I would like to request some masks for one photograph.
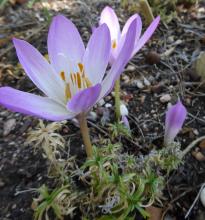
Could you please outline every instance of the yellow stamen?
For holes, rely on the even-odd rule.
[[[114,50],[117,46],[116,40],[113,40],[112,47]]]
[[[65,81],[65,74],[63,70],[60,74],[61,79],[64,81]]]
[[[83,72],[84,68],[84,67],[82,63],[78,63],[78,66],[80,70],[80,72]]]
[[[77,81],[78,87],[80,90],[81,86],[81,76],[79,72],[77,72]]]
[[[86,77],[84,78],[86,85],[87,89],[88,88],[92,86],[92,84],[88,78]]]
[[[70,99],[71,99],[71,92],[69,83],[67,83],[65,89],[65,95],[67,100]]]

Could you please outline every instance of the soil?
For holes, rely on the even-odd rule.
[[[125,150],[137,154],[140,150],[149,151],[152,144],[156,145],[163,136],[164,118],[168,102],[174,103],[179,97],[187,108],[189,113],[184,126],[177,138],[184,148],[191,142],[205,133],[205,87],[193,67],[193,62],[205,47],[205,17],[204,4],[197,7],[179,7],[178,17],[168,24],[162,22],[152,38],[132,60],[126,68],[122,78],[122,98],[127,104],[130,113],[129,118],[133,136],[133,140],[121,139],[126,145]],[[64,0],[35,2],[32,8],[28,8],[27,3],[7,4],[0,13],[0,86],[7,85],[25,91],[39,92],[24,74],[17,64],[18,62],[11,41],[14,36],[28,41],[39,49],[42,53],[46,55],[46,40],[48,29],[47,22],[54,14],[62,13],[75,22],[86,43],[92,31],[92,27],[96,25],[101,11],[106,5],[112,6],[120,17],[122,25],[130,15],[127,11],[120,6],[119,1],[99,0],[86,1]],[[47,177],[48,163],[43,157],[41,151],[35,152],[32,146],[24,146],[28,130],[35,127],[38,122],[37,119],[8,111],[0,106],[0,220],[32,220],[33,212],[31,208],[32,199],[35,195],[34,191],[22,192],[22,191],[40,187],[43,183],[52,187],[54,183],[51,179]],[[205,161],[199,161],[189,153],[186,157],[184,164],[171,174],[165,190],[166,201],[164,205],[170,218],[174,220],[182,220],[191,206],[205,180]],[[82,145],[80,133],[73,122],[67,122],[67,127],[71,143],[71,154],[76,155],[79,160],[85,160],[85,155],[82,150]],[[106,112],[104,106],[96,106],[97,118],[90,122],[92,140],[97,142],[99,133],[102,136],[109,132],[106,124],[102,127],[102,112]],[[199,220],[205,219],[205,209],[199,200],[188,216],[187,220]],[[106,123],[113,121],[113,106],[108,111],[108,117],[104,117]],[[109,95],[104,101],[113,105],[113,96]],[[5,126],[12,123],[11,129],[5,132]],[[66,137],[68,133],[60,132]]]

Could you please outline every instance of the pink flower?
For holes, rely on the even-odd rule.
[[[54,17],[49,30],[48,39],[48,46],[49,62],[31,45],[25,41],[17,39],[12,39],[20,62],[28,76],[39,89],[44,93],[45,97],[40,96],[21,91],[8,87],[4,87],[0,88],[0,104],[13,111],[35,116],[49,120],[56,121],[74,118],[80,114],[88,112],[97,102],[109,93],[112,89],[116,79],[118,79],[125,66],[128,62],[134,47],[134,41],[136,34],[137,20],[133,18],[126,34],[122,50],[117,59],[113,64],[106,77],[105,72],[109,61],[111,45],[110,33],[106,24],[103,24],[96,28],[89,41],[86,50],[78,31],[74,24],[63,16],[59,15]]]
[[[160,20],[160,16],[156,17],[141,37],[142,26],[142,22],[140,16],[137,14],[135,14],[128,19],[121,32],[119,23],[118,18],[114,11],[111,7],[106,6],[101,13],[100,20],[99,24],[107,24],[110,31],[111,37],[111,46],[112,46],[111,50],[110,63],[112,64],[116,59],[118,57],[121,50],[125,42],[126,35],[132,22],[136,19],[136,30],[135,37],[134,41],[135,41],[133,50],[131,54],[130,59],[139,51],[150,38],[154,32],[158,25]]]

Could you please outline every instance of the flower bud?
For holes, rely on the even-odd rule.
[[[166,111],[165,129],[164,142],[165,146],[166,146],[173,142],[176,136],[181,129],[186,117],[187,113],[187,111],[183,104],[182,105],[181,101],[178,101],[176,104],[168,108],[167,113]]]

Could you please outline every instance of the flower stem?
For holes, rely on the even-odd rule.
[[[87,125],[87,121],[86,116],[85,114],[80,114],[82,115],[79,115],[78,119],[79,123],[82,136],[85,147],[86,153],[88,158],[92,157],[93,152],[92,147],[92,146],[89,133],[89,129]]]
[[[115,86],[115,111],[117,122],[121,121],[120,120],[120,115],[121,117],[120,110],[120,79],[118,79],[117,81],[116,79]]]

